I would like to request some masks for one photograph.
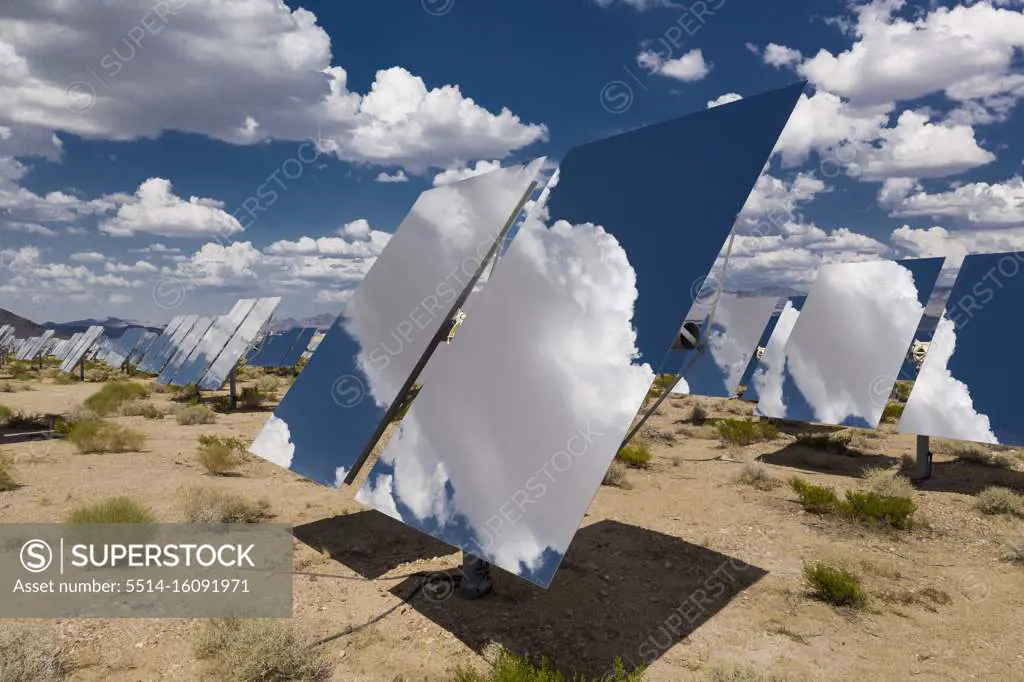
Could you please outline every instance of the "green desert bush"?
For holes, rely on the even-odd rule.
[[[546,659],[535,662],[524,656],[518,656],[502,649],[485,673],[473,669],[462,667],[456,669],[451,676],[451,682],[643,682],[643,670],[627,672],[620,658],[615,659],[613,670],[603,676],[589,676],[574,674],[568,677],[558,670]]]
[[[52,380],[55,385],[70,385],[78,382],[78,378],[72,374],[58,371],[54,373]]]
[[[71,510],[66,519],[68,523],[83,524],[106,523],[154,523],[157,519],[150,509],[126,496],[116,496],[100,501],[78,506]]]
[[[281,388],[282,382],[279,377],[272,375],[265,375],[256,380],[255,385],[256,390],[268,399],[272,400],[276,398],[278,390]]]
[[[804,577],[810,587],[813,597],[834,606],[858,608],[862,608],[866,603],[866,595],[861,586],[859,578],[851,572],[821,563],[806,565],[804,569]]]
[[[138,400],[132,401],[124,405],[121,409],[122,416],[137,416],[147,418],[145,419],[159,420],[165,418],[165,412],[151,402]]]
[[[707,420],[709,416],[708,410],[701,404],[697,403],[692,408],[689,418],[689,422],[697,426],[703,425]]]
[[[885,497],[873,492],[847,491],[846,498],[839,508],[839,512],[845,516],[865,524],[878,525],[886,525],[899,530],[908,530],[912,528],[916,505],[914,501],[905,497]]]
[[[778,430],[775,425],[768,422],[760,422],[731,419],[722,419],[717,421],[715,425],[721,440],[730,445],[737,446],[746,446],[758,442],[775,439],[778,435]]]
[[[1001,452],[993,452],[986,449],[982,446],[970,444],[960,444],[949,449],[947,453],[953,456],[960,462],[1003,469],[1012,469],[1014,465],[1014,456]]]
[[[0,426],[8,426],[10,422],[15,413],[8,407],[0,404]]]
[[[251,501],[238,495],[210,488],[190,487],[182,493],[182,506],[185,519],[187,523],[256,523],[269,517],[270,506],[268,500]]]
[[[123,405],[135,399],[148,396],[148,391],[145,386],[134,382],[120,381],[106,383],[99,391],[90,396],[84,401],[83,406],[101,416],[107,416],[118,412]]]
[[[914,381],[910,380],[899,380],[895,382],[890,398],[891,401],[906,403],[909,398],[912,389],[914,385]]]
[[[212,678],[228,682],[288,682],[292,681],[313,682],[330,679],[332,666],[325,653],[315,648],[303,637],[293,622],[281,620],[231,619],[208,621],[197,631],[194,642],[194,654],[207,664]]]
[[[853,435],[848,430],[822,433],[803,433],[796,436],[796,444],[818,451],[843,455],[851,453],[850,445]]]
[[[616,455],[616,459],[630,468],[645,469],[650,467],[653,456],[648,443],[641,441],[636,441],[622,448]]]
[[[239,396],[239,401],[244,408],[251,409],[256,409],[262,406],[266,398],[264,393],[254,386],[249,386],[243,388]]]
[[[189,385],[178,387],[173,391],[170,398],[172,401],[192,405],[198,404],[199,398],[198,388],[193,383]]]
[[[60,639],[55,628],[42,623],[6,622],[0,624],[0,679],[4,682],[58,682],[68,679],[73,669],[72,656]]]
[[[1004,487],[993,486],[984,490],[976,497],[975,505],[982,513],[990,515],[1010,515],[1024,518],[1024,496]]]
[[[905,407],[903,403],[889,401],[883,410],[881,421],[888,423],[897,423],[901,417]]]
[[[744,467],[743,471],[738,478],[738,482],[742,484],[749,485],[763,491],[773,490],[783,484],[781,481],[770,474],[766,467],[761,462],[749,462]]]
[[[202,425],[215,423],[217,418],[215,412],[209,406],[203,405],[190,405],[182,408],[177,411],[176,418],[177,423],[181,425]]]
[[[0,492],[10,491],[18,489],[20,486],[15,479],[13,471],[14,465],[14,461],[12,457],[5,453],[0,453]]]
[[[799,477],[794,477],[791,481],[791,486],[797,494],[801,504],[806,511],[818,514],[834,513],[838,508],[839,500],[835,491],[828,487],[814,485]]]
[[[68,430],[67,439],[76,445],[80,453],[106,453],[137,452],[145,445],[145,437],[141,432],[116,424],[100,420],[84,420],[73,423]]]
[[[616,487],[624,489],[629,489],[632,487],[628,480],[627,473],[627,466],[622,462],[617,460],[613,460],[603,479],[602,484],[607,486]]]
[[[224,475],[232,471],[246,461],[246,445],[241,439],[207,435],[201,435],[199,439],[199,447],[197,453],[198,460],[209,473],[215,475]]]

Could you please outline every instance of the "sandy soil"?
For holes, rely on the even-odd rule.
[[[862,432],[854,442],[864,454],[849,457],[812,452],[794,445],[792,436],[743,448],[722,448],[712,429],[685,424],[694,399],[671,398],[646,432],[656,454],[651,469],[628,472],[629,489],[601,487],[550,590],[542,591],[497,570],[495,594],[478,602],[421,593],[405,603],[423,580],[411,573],[454,569],[461,557],[452,549],[352,501],[350,491],[331,492],[260,460],[245,464],[240,476],[213,478],[194,459],[200,433],[253,437],[269,413],[259,411],[220,415],[216,425],[180,426],[173,419],[113,418],[147,434],[144,453],[82,455],[67,441],[27,442],[3,446],[15,458],[20,490],[0,493],[0,522],[58,521],[76,504],[124,492],[151,506],[162,521],[181,521],[180,489],[199,484],[271,501],[274,521],[295,525],[294,619],[314,638],[325,637],[385,617],[322,646],[335,664],[334,681],[442,680],[455,665],[482,665],[481,653],[494,641],[522,654],[545,655],[564,668],[600,675],[617,655],[636,664],[650,662],[647,680],[707,680],[713,671],[740,667],[807,680],[1024,680],[1024,568],[999,560],[1004,545],[1024,540],[1020,519],[983,516],[972,507],[972,496],[994,482],[1024,491],[1024,465],[1010,471],[937,459],[935,478],[915,492],[920,527],[898,534],[874,531],[804,513],[787,485],[765,492],[736,482],[747,462],[759,458],[773,475],[784,480],[796,474],[843,491],[861,486],[858,474],[869,466],[899,464],[900,455],[912,453],[913,438],[886,431],[876,438]],[[56,622],[80,666],[71,679],[115,681],[197,679],[203,670],[191,652],[197,620],[63,620]],[[847,566],[861,575],[870,597],[868,609],[858,612],[836,609],[807,597],[802,577],[803,563],[820,560]],[[59,386],[33,381],[31,391],[0,394],[0,404],[27,411],[66,412],[81,403],[99,384]],[[741,401],[704,401],[714,416],[748,416],[751,407]]]

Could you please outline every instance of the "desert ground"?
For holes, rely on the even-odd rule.
[[[1024,562],[1024,519],[1012,514],[983,514],[975,502],[982,490],[995,485],[1024,492],[1024,459],[1009,449],[969,457],[961,444],[935,441],[935,477],[909,493],[916,506],[912,530],[883,529],[832,515],[805,512],[788,480],[795,476],[842,492],[866,489],[865,470],[884,467],[892,477],[914,449],[914,439],[885,425],[879,432],[852,431],[843,453],[824,451],[796,438],[813,428],[781,426],[776,437],[746,445],[724,444],[714,419],[752,420],[752,405],[739,400],[670,397],[642,433],[654,457],[645,467],[624,469],[624,479],[600,488],[550,589],[544,591],[495,569],[495,592],[483,600],[469,601],[419,589],[423,572],[454,570],[461,560],[457,551],[352,501],[353,490],[329,491],[266,462],[248,458],[230,475],[210,475],[196,458],[201,434],[252,440],[274,405],[217,414],[215,424],[180,425],[175,417],[109,416],[104,418],[145,434],[138,452],[83,454],[67,438],[4,444],[18,488],[0,493],[0,522],[60,522],[78,505],[124,494],[150,508],[160,522],[183,522],[182,493],[198,485],[269,503],[269,521],[294,525],[294,625],[308,641],[331,639],[314,647],[327,663],[326,679],[347,682],[449,680],[458,666],[485,670],[498,645],[513,653],[547,658],[558,668],[600,678],[619,656],[629,668],[646,663],[643,680],[1024,680]],[[192,680],[219,676],[196,655],[195,640],[206,623],[195,620],[65,620],[33,622],[54,632],[73,681]],[[70,414],[104,385],[99,382],[60,384],[34,374],[17,380],[0,369],[0,404],[23,413]],[[868,598],[862,608],[830,605],[810,594],[803,567],[822,562],[857,575]],[[170,411],[171,394],[154,392],[139,400]],[[698,403],[708,411],[707,422],[693,416]]]

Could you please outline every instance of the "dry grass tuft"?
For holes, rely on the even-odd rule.
[[[238,438],[224,437],[209,435],[201,435],[199,439],[199,445],[197,457],[202,466],[212,475],[224,475],[232,471],[242,464],[247,461],[246,448],[245,442]]]
[[[193,648],[197,658],[206,662],[212,677],[225,682],[288,682],[292,681],[315,682],[329,679],[332,673],[332,664],[323,652],[311,647],[292,622],[279,620],[231,620],[209,621],[197,631]]]
[[[141,450],[145,443],[145,436],[141,432],[116,424],[99,420],[85,420],[72,423],[66,438],[74,443],[81,453],[106,453],[137,452]]]
[[[761,462],[751,462],[746,464],[742,473],[738,478],[738,482],[742,484],[749,485],[763,491],[772,490],[781,486],[783,482],[771,475],[766,467]]]
[[[215,411],[208,406],[204,405],[189,405],[178,410],[176,414],[176,420],[179,425],[204,425],[216,423],[217,417]]]
[[[189,523],[257,523],[270,517],[270,503],[266,500],[251,501],[238,495],[210,488],[191,487],[184,490],[182,496],[182,505],[185,521]]]
[[[0,624],[0,679],[4,682],[55,682],[66,680],[73,670],[73,666],[70,653],[58,636],[55,628],[39,623],[7,622]]]
[[[627,465],[622,462],[617,460],[613,460],[602,481],[602,485],[610,486],[628,490],[634,486],[629,482],[627,474]]]
[[[1009,515],[1024,518],[1024,497],[1010,489],[994,486],[984,490],[976,497],[975,505],[982,513],[990,515]]]

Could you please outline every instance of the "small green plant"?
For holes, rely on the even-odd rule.
[[[615,458],[630,468],[645,469],[650,468],[653,456],[649,445],[643,441],[636,441],[620,449]]]
[[[1009,515],[1024,518],[1024,496],[1004,487],[993,486],[984,490],[976,497],[975,505],[982,513],[990,515]]]
[[[844,430],[830,433],[804,433],[796,436],[796,444],[815,450],[832,454],[844,455],[851,454],[850,444],[852,440],[852,433]]]
[[[118,412],[125,403],[148,395],[148,391],[145,386],[134,382],[120,381],[114,381],[106,384],[98,391],[86,399],[82,405],[101,416],[107,416]]]
[[[701,426],[708,420],[709,414],[707,409],[701,404],[697,403],[692,408],[688,421],[696,426]]]
[[[145,443],[145,437],[141,432],[116,424],[99,420],[85,420],[72,423],[67,433],[67,439],[76,445],[80,453],[107,453],[136,452],[141,450]]]
[[[14,477],[13,472],[14,462],[13,458],[5,453],[0,453],[0,492],[12,491],[18,489],[20,486]],[[0,672],[2,672],[2,666],[0,666]]]
[[[795,476],[791,481],[791,486],[797,494],[804,509],[809,512],[819,514],[835,513],[839,505],[839,500],[835,491],[828,487],[813,485],[801,478]]]
[[[859,578],[852,573],[844,569],[835,568],[822,563],[804,566],[804,576],[811,589],[812,596],[831,605],[842,607],[862,608],[866,603],[866,595],[862,589]]]
[[[768,422],[759,422],[731,419],[722,419],[717,421],[715,425],[720,438],[727,444],[737,446],[745,446],[763,441],[772,440],[778,437],[778,430],[776,426]]]
[[[332,664],[320,649],[312,648],[293,623],[279,620],[231,619],[208,621],[197,631],[194,642],[194,653],[198,659],[206,662],[212,677],[225,682],[298,682],[316,682],[328,679],[332,672]]]
[[[72,658],[69,651],[61,641],[55,628],[41,623],[5,622],[0,625],[0,679],[4,682],[61,682],[69,677],[73,669]]]
[[[906,403],[910,395],[915,382],[911,380],[899,380],[895,382],[890,398],[890,400],[902,403]]]
[[[14,415],[14,412],[9,408],[3,405],[0,405],[0,426],[8,426],[10,422]]]
[[[93,503],[81,505],[73,509],[68,515],[66,519],[68,523],[83,524],[106,523],[154,523],[157,519],[151,510],[126,496],[117,496]]]
[[[215,413],[209,406],[203,405],[190,405],[179,409],[176,415],[176,420],[179,425],[202,425],[215,423],[217,418]]]
[[[873,492],[847,491],[845,500],[839,508],[840,513],[850,518],[866,524],[885,525],[902,530],[908,530],[912,528],[916,505],[913,500],[905,497],[884,497]]]
[[[122,416],[135,416],[142,417],[153,420],[162,420],[165,416],[165,412],[152,403],[147,401],[133,401],[124,405],[121,409]]]
[[[247,409],[259,409],[263,404],[266,396],[257,388],[253,386],[243,388],[239,396],[239,400],[243,407]]]
[[[888,402],[883,411],[881,420],[886,423],[897,423],[901,417],[905,407],[905,404],[898,402]]]
[[[623,489],[631,489],[631,485],[628,480],[627,473],[627,466],[622,462],[617,460],[613,460],[603,479],[602,484]]]
[[[246,461],[246,445],[241,439],[207,435],[201,435],[199,439],[199,446],[197,454],[198,460],[207,471],[214,475],[224,475],[232,471]]]
[[[518,656],[502,649],[486,672],[481,672],[469,668],[461,667],[454,670],[450,679],[454,682],[643,682],[643,670],[627,672],[621,659],[616,658],[612,670],[602,677],[593,677],[574,674],[570,677],[566,677],[547,660],[542,658],[539,662],[535,662],[524,656]]]
[[[210,488],[192,487],[185,490],[182,496],[182,504],[185,520],[189,523],[256,523],[269,517],[269,502],[263,499],[254,502],[240,496]]]
[[[737,481],[742,484],[749,485],[763,491],[772,490],[782,485],[781,481],[770,474],[765,466],[759,462],[749,462],[745,466],[743,471]]]

